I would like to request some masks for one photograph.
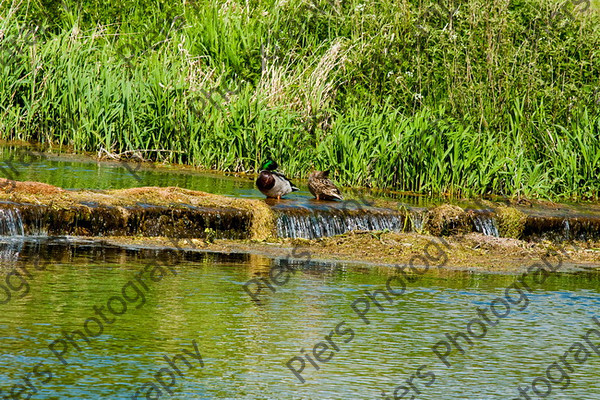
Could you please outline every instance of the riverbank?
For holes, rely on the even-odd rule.
[[[331,176],[343,186],[384,188],[425,194],[471,196],[496,195],[574,199],[598,199],[600,186],[598,164],[600,125],[598,76],[600,39],[598,2],[558,5],[539,0],[493,3],[471,0],[450,9],[418,2],[385,1],[378,3],[292,1],[279,4],[214,1],[148,4],[127,0],[98,7],[95,2],[68,0],[48,8],[36,2],[2,3],[0,65],[0,138],[70,146],[74,151],[194,165],[210,170],[256,172],[266,156],[275,158],[289,177],[306,177],[311,169],[331,170]]]

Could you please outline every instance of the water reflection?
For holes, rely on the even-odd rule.
[[[437,361],[430,348],[448,333],[464,330],[467,321],[477,316],[477,310],[502,294],[516,277],[508,275],[482,275],[447,271],[423,277],[391,304],[383,303],[383,310],[371,307],[368,326],[349,306],[367,290],[384,289],[390,269],[315,263],[295,273],[287,284],[263,293],[260,307],[241,288],[248,279],[267,274],[271,267],[282,261],[253,255],[125,249],[97,244],[25,240],[19,249],[13,267],[30,266],[29,293],[1,305],[0,330],[3,357],[0,363],[0,388],[6,393],[40,362],[53,373],[51,380],[40,373],[34,385],[38,392],[31,398],[130,398],[145,382],[157,384],[152,375],[169,364],[163,358],[190,351],[196,341],[205,368],[183,366],[172,389],[174,399],[296,399],[381,398],[382,389],[390,396],[394,388],[409,379],[419,366],[427,364],[438,378],[429,388],[417,379],[422,399],[484,399],[517,397],[516,385],[529,383],[581,335],[600,305],[598,273],[554,275],[531,294],[528,308],[510,315],[464,353],[451,355],[451,368]],[[89,343],[77,338],[78,351],[72,343],[65,355],[68,365],[63,365],[47,346],[67,332],[83,329],[86,319],[94,314],[94,306],[106,305],[110,298],[122,295],[122,287],[155,258],[160,265],[173,269],[178,273],[155,283],[146,279],[145,303],[140,308],[132,307],[105,326],[104,332]],[[339,349],[328,362],[318,363],[318,370],[307,362],[302,375],[307,381],[302,385],[284,364],[291,358],[310,350],[342,322],[355,332],[352,341],[337,343]],[[594,398],[599,388],[600,363],[593,360],[573,373],[571,387],[553,393],[554,398]],[[0,283],[4,282],[7,271],[3,268]],[[169,398],[164,388],[161,398]],[[45,268],[32,268],[37,262]]]

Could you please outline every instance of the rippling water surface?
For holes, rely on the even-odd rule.
[[[442,272],[417,278],[401,296],[390,296],[391,304],[380,294],[377,298],[383,310],[372,304],[364,322],[350,306],[367,291],[384,290],[392,272],[389,268],[332,264],[293,265],[297,270],[285,285],[262,289],[257,305],[242,288],[249,279],[267,275],[282,262],[259,256],[130,249],[49,239],[20,242],[6,241],[1,245],[0,290],[0,388],[5,399],[12,389],[21,399],[36,390],[31,399],[131,399],[138,389],[138,398],[183,399],[381,399],[383,390],[388,397],[424,364],[421,374],[434,373],[435,382],[415,376],[411,382],[420,393],[417,399],[518,399],[517,386],[529,385],[590,328],[593,316],[600,314],[599,276],[595,273],[552,275],[541,285],[530,283],[532,292],[523,297],[513,290],[511,313],[471,346],[464,344],[465,354],[455,351],[447,358],[451,366],[445,366],[431,350],[448,333],[465,332],[468,322],[477,316],[477,308],[487,308],[495,298],[505,296],[505,288],[516,281],[517,276]],[[554,384],[549,399],[600,399],[600,356],[591,350],[587,362],[568,371],[569,385]],[[301,383],[286,365],[291,358],[309,354],[317,369],[306,359]],[[61,332],[85,331],[85,323],[92,334],[97,334],[102,317],[94,309],[104,312],[103,332],[87,342],[75,335],[71,344]],[[193,369],[177,361],[182,375],[170,374],[165,356],[172,357],[183,353]],[[313,350],[319,342],[327,344],[327,335],[339,350],[331,346],[320,354],[323,359],[333,354],[328,362],[316,362]],[[65,366],[48,347],[55,341],[55,352],[64,354]],[[163,369],[159,375],[172,395],[153,376]],[[195,358],[194,342],[204,365]],[[108,313],[107,303],[119,314]],[[481,334],[480,328],[472,325],[474,333]],[[299,369],[298,358],[291,365]],[[30,387],[23,379],[29,375]]]

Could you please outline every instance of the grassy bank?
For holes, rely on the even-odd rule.
[[[152,159],[192,164],[220,170],[256,170],[265,155],[272,155],[290,176],[306,176],[311,168],[330,169],[335,179],[345,185],[382,187],[426,193],[593,198],[600,196],[600,14],[597,3],[561,4],[536,0],[468,1],[440,4],[412,1],[347,1],[291,0],[287,2],[153,2],[141,0],[64,2],[0,0],[0,138],[36,141],[55,145],[68,144],[81,151],[98,151],[101,147],[116,153],[134,149],[174,150],[144,153]]]

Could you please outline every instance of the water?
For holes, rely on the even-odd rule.
[[[529,384],[591,327],[591,317],[600,314],[599,272],[553,275],[543,284],[531,284],[533,292],[519,298],[513,293],[513,311],[463,354],[456,352],[449,357],[452,366],[446,368],[430,349],[448,333],[464,332],[469,321],[477,316],[477,307],[485,308],[516,280],[515,276],[443,271],[425,275],[408,284],[405,294],[393,297],[391,305],[380,295],[381,311],[372,303],[367,325],[350,306],[368,290],[384,289],[391,272],[390,268],[329,263],[291,264],[297,271],[280,287],[271,282],[276,292],[263,288],[257,305],[242,288],[246,282],[259,276],[268,277],[271,267],[282,265],[282,261],[249,254],[185,253],[147,249],[119,248],[92,242],[70,242],[60,237],[42,241],[22,238],[20,250],[7,249],[10,243],[0,244],[15,256],[0,263],[0,334],[0,387],[4,392],[21,382],[38,362],[38,376],[30,374],[31,382],[38,392],[31,399],[131,399],[134,391],[146,383],[159,385],[152,376],[168,365],[162,356],[172,357],[186,349],[194,355],[194,340],[205,365],[188,356],[192,370],[181,364],[182,376],[176,375],[171,397],[164,390],[160,399],[379,399],[383,389],[388,395],[425,363],[436,375],[436,381],[428,388],[421,379],[413,381],[422,392],[416,399],[478,399],[517,398],[517,385]],[[128,309],[104,327],[104,332],[87,343],[77,338],[81,351],[71,348],[64,357],[68,364],[64,366],[49,349],[50,343],[61,338],[61,331],[83,330],[85,320],[95,315],[94,306],[105,308],[112,297],[123,298],[122,288],[150,263],[161,265],[165,273],[154,283],[145,271],[140,278],[147,288],[136,284],[143,297],[127,286]],[[600,356],[592,353],[584,365],[573,365],[568,389],[553,388],[551,399],[600,399]],[[285,364],[304,349],[312,349],[343,321],[355,337],[329,335],[339,348],[328,363],[320,363],[318,372],[307,361],[302,385]],[[10,277],[10,301],[6,301],[6,276],[24,267],[30,274]],[[119,301],[113,299],[111,306],[119,312]],[[163,371],[163,381],[170,384],[170,376]],[[90,321],[92,333],[98,328]]]
[[[415,399],[481,399],[518,398],[517,386],[529,385],[540,376],[593,325],[592,317],[600,314],[600,271],[550,275],[544,283],[529,282],[533,292],[512,293],[509,315],[487,330],[485,337],[448,356],[449,367],[431,349],[443,349],[446,334],[464,332],[480,310],[507,295],[505,289],[518,280],[518,276],[441,270],[415,277],[402,295],[377,295],[379,306],[364,293],[386,290],[386,281],[397,272],[387,267],[354,264],[289,262],[256,255],[127,248],[62,237],[25,238],[20,212],[2,206],[0,218],[0,398],[65,399],[131,399],[138,390],[138,398],[183,399],[367,399],[396,398],[411,383],[419,392]],[[261,198],[251,180],[185,171],[139,170],[134,173],[119,163],[101,163],[50,156],[20,155],[16,149],[2,150],[2,174],[20,180],[37,180],[72,189],[107,189],[145,185],[178,186],[238,197]],[[369,213],[359,219],[352,204],[315,202],[303,191],[272,205],[281,216],[277,225],[282,236],[311,237],[340,233],[350,229],[423,229],[423,213],[415,209],[407,222],[394,211],[369,209]],[[589,359],[567,371],[569,385],[553,383],[551,399],[600,399],[600,355],[589,349]],[[551,216],[539,222],[561,234],[577,237],[596,229],[595,223],[576,215],[577,220]],[[480,214],[473,220],[479,232],[497,236],[494,218]],[[163,357],[172,358],[183,353],[190,368],[179,359],[180,376]],[[246,286],[257,301],[253,301],[243,286],[256,278],[264,279],[260,294],[255,284]],[[285,283],[278,274],[287,267],[296,270]],[[72,340],[65,338],[77,330],[89,335],[89,342],[75,335]],[[362,319],[358,313],[366,303],[371,307]],[[44,236],[47,232],[42,224],[32,233]],[[304,383],[285,365],[297,368]],[[435,374],[435,381],[426,387],[430,374]],[[109,306],[117,315],[107,314]]]
[[[279,237],[305,238],[310,239],[337,235],[356,230],[391,231],[403,231],[405,227],[404,218],[398,213],[391,210],[362,206],[358,209],[355,205],[349,206],[345,203],[331,203],[326,206],[322,205],[314,205],[310,208],[297,205],[293,207],[279,206],[274,207],[278,213],[276,224],[277,233]]]
[[[499,233],[498,231],[496,219],[491,215],[479,213],[475,213],[472,218],[476,231],[485,235],[490,236],[499,237]]]
[[[33,152],[21,147],[0,146],[0,176],[14,179],[40,181],[68,189],[111,189],[144,186],[173,186],[236,197],[265,199],[255,187],[253,176],[237,177],[196,171],[191,168],[174,167],[168,168],[145,168],[134,163],[114,162],[99,162],[90,157]],[[341,202],[320,202],[313,199],[303,182],[296,182],[301,191],[290,194],[280,201],[268,201],[278,212],[277,230],[280,237],[313,238],[344,233],[354,229],[385,230],[401,231],[412,230],[419,232],[423,229],[423,209],[439,204],[440,199],[389,193],[378,193],[376,197],[398,201],[394,208],[406,207],[410,212],[411,217],[407,224],[394,210],[375,210],[365,205],[364,199],[359,200],[364,211],[363,215],[344,211],[356,206],[356,200]],[[579,240],[598,239],[600,234],[600,205],[590,204],[553,204],[546,206],[519,207],[529,218],[523,237],[535,240],[540,239],[563,240],[574,239]],[[472,208],[478,212],[473,221],[476,231],[491,236],[498,236],[498,230],[494,218],[488,215],[492,210],[479,210],[484,205],[476,201],[455,201],[464,208]],[[28,226],[28,234],[47,234],[49,228],[40,222],[37,226]],[[10,216],[0,214],[0,231],[10,226]],[[347,198],[361,197],[349,189],[343,189]],[[375,192],[364,192],[369,199]]]
[[[68,189],[115,189],[145,186],[157,186],[161,187],[172,186],[229,196],[262,199],[266,198],[254,187],[255,176],[235,176],[196,170],[191,167],[171,166],[148,167],[132,162],[100,161],[88,156],[64,154],[56,154],[34,151],[25,147],[0,145],[0,177],[24,181],[28,180],[42,182]],[[315,201],[303,181],[292,180],[301,191],[289,194],[280,203],[291,205],[296,204],[309,207],[319,203]],[[418,206],[427,206],[441,201],[421,196],[397,195],[386,193],[375,197],[385,197],[392,196],[403,204]],[[343,190],[346,197],[353,197],[353,190]],[[367,197],[374,197],[375,193],[365,191]]]
[[[221,174],[207,173],[199,173],[191,168],[187,169],[170,170],[166,168],[147,168],[135,163],[96,161],[90,157],[54,154],[30,151],[21,147],[0,147],[0,177],[25,181],[35,181],[47,183],[67,189],[115,189],[145,186],[173,186],[219,194],[253,198],[264,197],[255,191],[253,178],[238,178]]]
[[[372,207],[358,203],[349,202],[321,203],[317,202],[309,206],[296,204],[292,205],[278,205],[274,206],[277,213],[276,228],[278,237],[304,238],[309,239],[338,235],[353,231],[362,231],[366,230],[381,231],[385,230],[399,232],[413,231],[420,232],[424,227],[424,218],[425,210],[417,208],[407,209],[408,218],[398,211],[382,208]]]
[[[21,216],[18,209],[8,208],[0,208],[0,236],[24,236],[24,231]]]
[[[91,157],[67,155],[60,155],[30,151],[19,147],[0,147],[0,176],[12,179],[38,181],[58,186],[67,189],[111,189],[144,186],[173,186],[230,196],[246,198],[265,198],[255,187],[253,178],[243,178],[195,171],[191,169],[170,170],[163,168],[151,168],[141,167],[135,163],[94,161]],[[365,205],[360,206],[364,213],[356,211],[358,202],[321,202],[315,201],[304,185],[298,184],[303,190],[288,195],[286,199],[271,203],[280,217],[277,222],[278,233],[281,237],[314,238],[339,234],[358,229],[402,231],[405,223],[396,212],[390,210],[374,209]],[[40,214],[40,222],[35,226],[29,228],[33,233],[42,235],[48,233],[48,227],[41,222],[44,216]],[[0,214],[0,235],[9,236],[13,233],[2,231],[3,224],[9,227],[12,222],[6,215]],[[422,197],[406,197],[401,201],[420,203],[424,201]],[[347,210],[355,210],[354,214],[349,214]]]

